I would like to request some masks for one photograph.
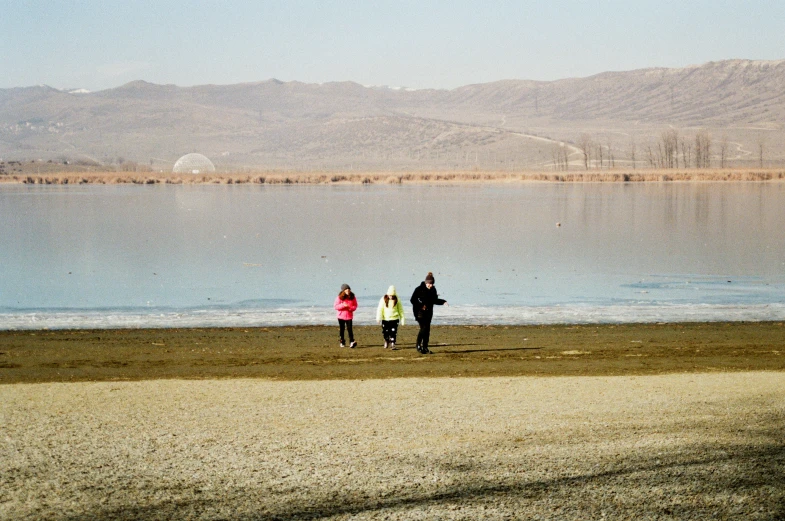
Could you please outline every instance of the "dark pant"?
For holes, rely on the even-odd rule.
[[[422,317],[417,317],[417,321],[420,327],[417,338],[417,345],[421,347],[422,350],[426,350],[428,349],[430,333],[431,317],[429,316],[420,316]]]
[[[354,341],[352,326],[352,319],[346,320],[342,319],[338,319],[340,330],[340,339],[341,343],[345,343],[344,332],[347,328],[350,342]]]
[[[399,320],[382,320],[382,330],[383,336],[385,340],[390,342],[395,343],[396,341],[398,325],[399,325]]]

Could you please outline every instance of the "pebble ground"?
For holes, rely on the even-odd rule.
[[[408,378],[379,380],[273,381],[251,379],[22,384],[0,386],[0,519],[585,519],[785,519],[785,372],[751,372],[619,377]]]

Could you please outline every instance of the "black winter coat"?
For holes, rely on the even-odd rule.
[[[425,319],[429,321],[433,315],[433,305],[443,305],[446,301],[438,297],[438,293],[434,285],[429,290],[424,281],[413,291],[410,301],[413,306],[413,312],[417,321]]]

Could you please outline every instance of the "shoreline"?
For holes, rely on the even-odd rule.
[[[727,182],[774,182],[785,181],[785,168],[759,168],[755,169],[693,169],[581,171],[547,172],[525,171],[434,171],[412,172],[379,171],[367,172],[356,171],[336,172],[297,172],[265,171],[245,173],[180,174],[147,172],[72,172],[33,174],[14,174],[0,175],[0,184],[70,185],[75,184],[142,184],[146,185],[165,184],[183,185],[206,184],[309,185],[381,184],[395,185],[402,184],[518,183],[541,182],[576,183]]]
[[[433,325],[431,337],[432,356],[421,356],[413,349],[418,327],[409,325],[401,327],[397,351],[383,350],[380,326],[355,326],[358,349],[339,348],[337,326],[288,326],[266,327],[0,331],[0,384],[91,381],[252,378],[275,380],[364,380],[419,377],[552,376],[625,376],[682,373],[759,371],[785,371],[785,322],[730,322],[635,324],[496,326],[465,326]]]

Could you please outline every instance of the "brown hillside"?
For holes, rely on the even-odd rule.
[[[546,82],[507,80],[446,90],[409,90],[363,86],[350,82],[311,84],[273,80],[235,85],[206,85],[187,88],[136,81],[114,89],[86,94],[74,94],[43,86],[0,90],[0,157],[6,160],[31,159],[96,162],[108,166],[134,161],[157,170],[169,170],[178,157],[194,150],[209,156],[220,170],[269,169],[328,170],[332,169],[399,170],[464,169],[498,170],[580,168],[584,166],[578,143],[589,138],[596,156],[589,164],[594,168],[663,166],[650,164],[664,130],[676,130],[683,144],[692,143],[700,127],[711,135],[711,166],[722,161],[737,167],[780,166],[785,160],[785,61],[731,60],[678,69],[646,69]],[[557,160],[561,143],[566,161]],[[692,164],[688,153],[680,160]]]

